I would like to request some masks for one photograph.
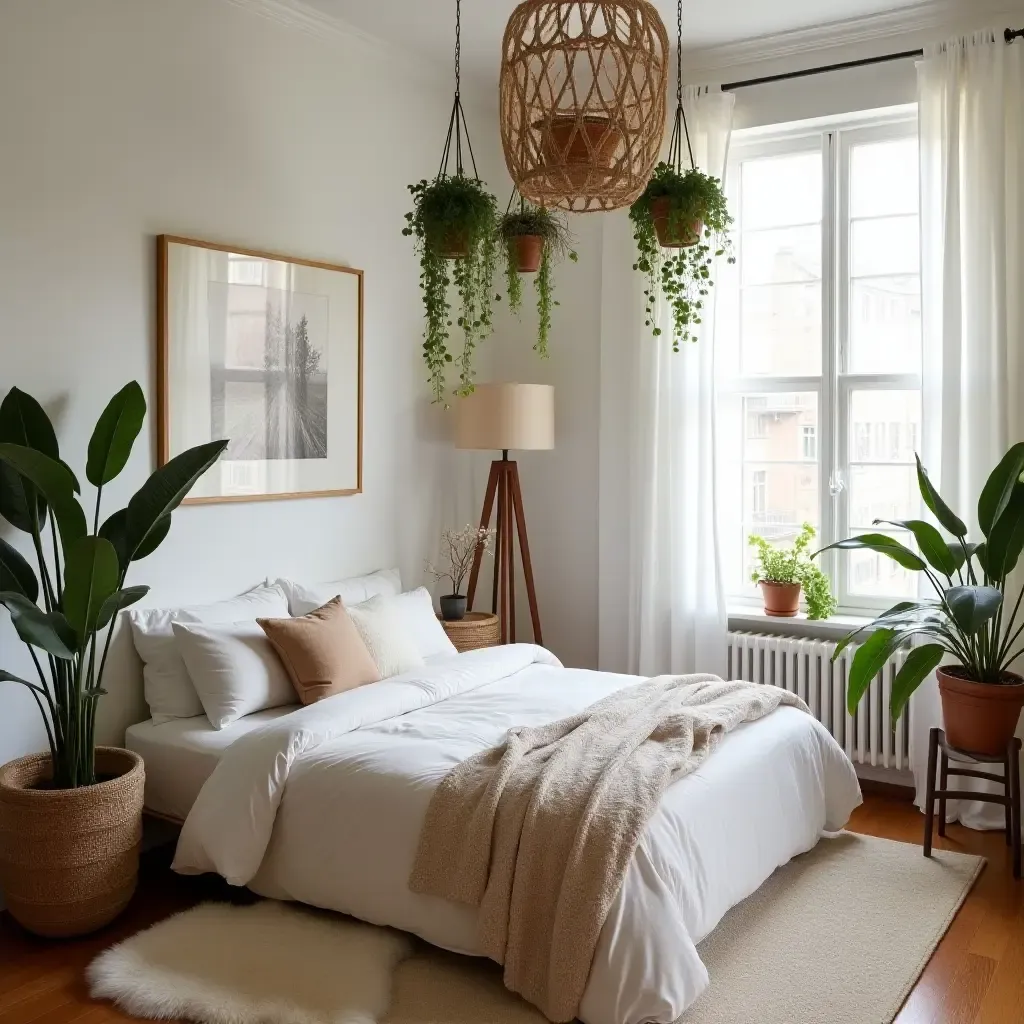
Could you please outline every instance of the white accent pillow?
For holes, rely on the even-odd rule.
[[[385,569],[366,575],[329,582],[307,585],[286,579],[279,579],[274,582],[287,594],[290,614],[294,616],[307,615],[339,595],[346,607],[364,602],[377,595],[392,596],[401,593],[401,581],[398,569]]]
[[[453,655],[458,653],[456,648],[449,638],[434,611],[433,598],[424,586],[415,590],[402,593],[389,599],[398,610],[404,621],[406,631],[415,644],[421,656],[426,659],[444,655]]]
[[[416,642],[407,625],[407,619],[397,598],[378,596],[347,609],[349,615],[371,656],[382,679],[401,674],[423,666],[425,662]]]
[[[132,609],[128,613],[134,644],[143,664],[145,698],[155,723],[204,715],[204,709],[177,647],[171,625],[173,621],[193,623],[227,623],[264,617],[284,617],[288,615],[288,602],[285,592],[278,585],[261,585],[238,597],[212,604],[169,608]]]
[[[218,730],[245,716],[255,712],[298,702],[295,690],[281,660],[261,628],[254,620],[223,624],[199,624],[172,622],[172,630],[179,650],[211,725]]]

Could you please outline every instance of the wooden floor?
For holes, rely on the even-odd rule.
[[[897,1018],[897,1024],[1018,1024],[1024,1021],[1024,884],[1012,880],[1008,851],[1001,833],[979,833],[950,825],[948,838],[936,845],[986,855],[989,863]],[[138,893],[130,909],[114,926],[86,940],[58,943],[38,940],[24,934],[4,915],[0,915],[0,1024],[102,1024],[129,1019],[110,1006],[89,1000],[82,977],[83,968],[98,951],[152,922],[203,899],[227,897],[228,888],[215,881],[178,878],[167,870],[166,857],[158,853],[146,859]],[[921,842],[922,817],[909,803],[887,796],[869,795],[850,825],[854,831],[915,843]]]

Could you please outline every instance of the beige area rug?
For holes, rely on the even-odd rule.
[[[923,858],[920,847],[845,833],[781,868],[756,894],[731,911],[699,949],[711,975],[711,988],[680,1020],[684,1024],[890,1024],[983,867],[983,858],[938,851],[932,860]],[[390,1010],[380,984],[406,950],[405,940],[391,932],[277,904],[259,904],[252,908],[227,908],[227,915],[250,914],[233,937],[223,934],[221,911],[200,908],[157,925],[102,955],[89,970],[95,993],[113,999],[138,1016],[181,1016],[214,1024],[509,1024],[542,1024],[541,1014],[502,988],[499,966],[423,947],[395,968]],[[192,914],[211,913],[201,940],[182,943],[180,930]],[[258,972],[246,971],[243,947],[249,947],[266,922],[268,946],[256,941]],[[272,951],[286,951],[283,970],[274,964]],[[308,924],[313,946],[301,939],[300,930]],[[160,936],[177,921],[178,935]]]

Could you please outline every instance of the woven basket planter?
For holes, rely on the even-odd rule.
[[[53,777],[50,754],[29,755],[0,767],[0,882],[10,914],[27,930],[44,937],[70,937],[89,933],[112,921],[130,901],[136,887],[145,777],[142,759],[131,751],[108,747],[96,748],[96,774],[108,778],[95,785],[71,790],[37,789]]]

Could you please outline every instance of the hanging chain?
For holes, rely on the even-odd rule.
[[[445,144],[437,177],[447,176],[450,158],[454,149],[456,175],[460,177],[464,175],[463,154],[463,142],[464,140],[472,164],[474,180],[479,178],[460,95],[461,85],[461,0],[456,0],[455,47],[455,95]]]
[[[682,68],[682,0],[677,0],[677,72],[676,95],[677,103],[669,151],[669,161],[676,171],[682,173],[682,143],[685,138],[690,167],[696,169],[683,103]]]

